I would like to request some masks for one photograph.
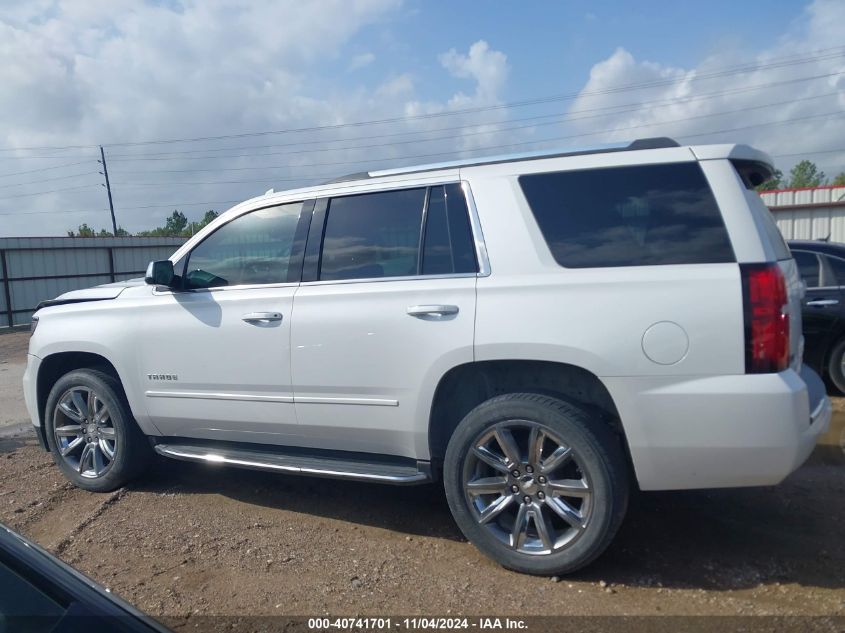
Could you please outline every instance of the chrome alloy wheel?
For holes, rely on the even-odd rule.
[[[54,436],[57,448],[63,460],[84,478],[97,478],[103,476],[109,469],[114,461],[118,446],[116,435],[108,407],[91,388],[83,386],[76,386],[65,391],[59,399],[53,414]]]
[[[571,544],[582,534],[589,524],[592,506],[592,492],[589,480],[572,448],[546,427],[527,420],[508,420],[496,424],[476,438],[464,463],[463,482],[465,496],[474,517],[505,545],[520,553],[538,555],[553,553]]]

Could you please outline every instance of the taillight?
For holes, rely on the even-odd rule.
[[[789,316],[787,312],[788,298],[784,276],[779,264],[741,264],[745,327],[746,373],[766,373],[777,372],[787,369],[789,360]]]

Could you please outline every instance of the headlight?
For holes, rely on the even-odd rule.
[[[39,318],[34,316],[31,321],[30,328],[30,332],[31,336],[35,332],[39,322]]]

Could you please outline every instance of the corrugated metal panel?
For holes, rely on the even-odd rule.
[[[834,242],[845,243],[845,207],[841,206],[834,207],[822,207],[806,209],[793,209],[785,211],[773,210],[773,214],[779,229],[786,239],[819,239],[828,238]]]
[[[145,271],[150,261],[168,259],[178,248],[168,245],[166,246],[151,246],[143,248],[121,249],[114,249],[114,263],[115,271],[119,273],[122,272]]]
[[[14,237],[12,238],[0,238],[0,249],[55,248],[126,247],[141,247],[153,244],[160,245],[172,245],[174,249],[185,242],[186,238],[162,237],[150,238],[142,237],[98,238],[37,237]]]
[[[823,186],[818,188],[762,192],[760,197],[772,212],[778,227],[786,239],[821,239],[828,238],[833,242],[845,243],[845,186]]]
[[[35,277],[69,275],[83,275],[109,271],[109,264],[108,251],[104,249],[79,248],[63,250],[38,250],[6,251],[10,279],[22,277]]]
[[[11,321],[15,325],[26,325],[30,320],[32,312],[40,301],[52,298],[68,291],[141,276],[149,261],[168,258],[185,240],[181,238],[133,238],[0,238],[0,249],[4,250],[8,267],[8,282],[2,278],[2,271],[0,267],[0,327],[9,325],[9,308],[13,312]],[[6,305],[5,288],[7,282],[12,306]]]

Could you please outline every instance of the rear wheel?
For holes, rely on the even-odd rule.
[[[627,468],[619,441],[601,421],[594,420],[580,408],[557,399],[541,395],[518,393],[494,398],[478,406],[465,417],[449,441],[444,468],[444,480],[448,502],[456,521],[466,537],[482,551],[505,567],[530,574],[565,574],[588,564],[603,552],[617,531],[626,510],[629,490]]]
[[[845,394],[845,336],[835,343],[829,355],[827,367],[827,373],[830,380],[839,391],[841,393]]]
[[[105,492],[119,488],[140,472],[147,463],[151,451],[146,439],[133,419],[121,386],[111,375],[92,369],[79,369],[66,374],[57,381],[50,393],[45,410],[46,438],[54,460],[68,479],[77,486],[90,491]]]

